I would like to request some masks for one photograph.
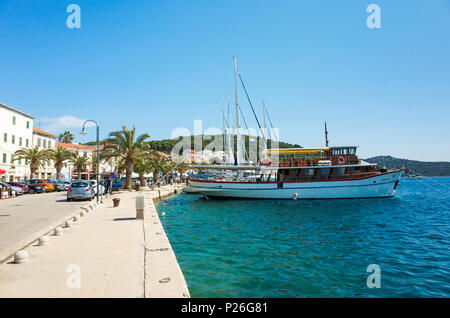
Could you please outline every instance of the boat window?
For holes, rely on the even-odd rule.
[[[314,169],[312,168],[307,168],[309,169],[304,169],[305,171],[305,176],[313,176],[314,174]]]
[[[321,168],[320,171],[322,176],[328,176],[330,173],[330,168]]]
[[[344,175],[345,171],[345,168],[344,167],[340,167],[338,168],[337,169],[337,175]]]
[[[343,154],[346,155],[347,155],[347,150],[349,149],[346,148],[344,149],[343,150]]]

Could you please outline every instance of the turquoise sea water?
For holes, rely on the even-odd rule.
[[[257,201],[233,200],[223,201],[203,200],[200,196],[182,194],[157,203],[158,213],[165,212],[166,216],[160,217],[185,277],[192,297],[450,297],[450,189],[432,182],[428,177],[420,180],[402,180],[395,197],[384,199],[295,201]],[[369,275],[366,271],[368,264],[378,264],[381,270],[381,288],[368,288],[365,283]],[[450,178],[432,178],[436,181],[450,186]]]

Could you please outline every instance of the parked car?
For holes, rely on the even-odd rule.
[[[29,189],[28,193],[31,194],[37,193],[41,193],[45,192],[45,190],[43,186],[41,186],[25,182],[20,182],[23,184],[27,185]]]
[[[122,189],[122,180],[117,178],[112,180],[112,191],[117,191],[121,189]]]
[[[8,189],[10,195],[11,195],[11,191],[15,191],[16,193],[16,195],[22,195],[24,194],[24,190],[20,187],[8,184],[9,183],[4,182],[0,182],[0,184],[1,184]]]
[[[63,182],[65,185],[68,191],[69,187],[70,189],[71,183],[70,181],[69,181],[63,181]]]
[[[27,184],[23,183],[15,182],[7,182],[9,185],[18,187],[22,188],[22,189],[24,193],[28,193],[29,192],[29,188]]]
[[[60,181],[56,180],[46,180],[47,183],[53,183],[55,191],[59,192],[62,191],[66,191],[67,189],[64,183]]]
[[[94,193],[97,194],[97,180],[91,180],[89,181],[94,189]],[[104,185],[102,184],[102,180],[100,180],[100,190],[99,194],[105,194],[106,192]]]
[[[92,186],[89,181],[75,181],[71,183],[71,187],[68,189],[67,194],[67,201],[76,200],[92,200],[95,194]]]
[[[45,192],[53,192],[55,189],[55,187],[53,183],[50,183],[43,179],[32,179],[28,181],[30,182],[28,183],[35,185],[43,186],[45,190]]]

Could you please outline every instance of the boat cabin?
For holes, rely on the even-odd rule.
[[[361,162],[356,155],[356,146],[350,146],[346,147],[337,147],[315,148],[292,148],[270,149],[267,150],[262,154],[268,158],[260,161],[263,165],[283,167],[301,167],[312,166],[347,165],[359,164]]]

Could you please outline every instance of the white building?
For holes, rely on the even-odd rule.
[[[77,155],[86,157],[91,160],[92,155],[97,155],[97,146],[85,145],[78,144],[74,143],[65,143],[57,142],[56,145],[65,148],[70,151]],[[68,161],[66,161],[63,166],[61,173],[63,178],[69,180],[78,178],[78,173],[75,166]],[[106,161],[100,161],[100,174],[106,177],[112,172],[115,172],[115,167],[113,158]],[[89,166],[86,166],[81,173],[81,178],[89,180],[94,177],[93,173]],[[101,145],[100,150],[101,151],[103,147]]]
[[[15,151],[24,147],[30,147],[32,144],[33,116],[27,114],[15,109],[14,108],[0,103],[0,180],[7,181],[21,181],[30,177],[30,170],[24,159],[13,162],[11,162]]]
[[[38,146],[40,150],[47,149],[54,149],[56,142],[56,136],[37,127],[33,127],[33,147]],[[36,172],[34,178],[47,179],[53,179],[54,174],[56,174],[56,169],[54,166],[54,162],[50,160],[41,162],[41,165]]]

